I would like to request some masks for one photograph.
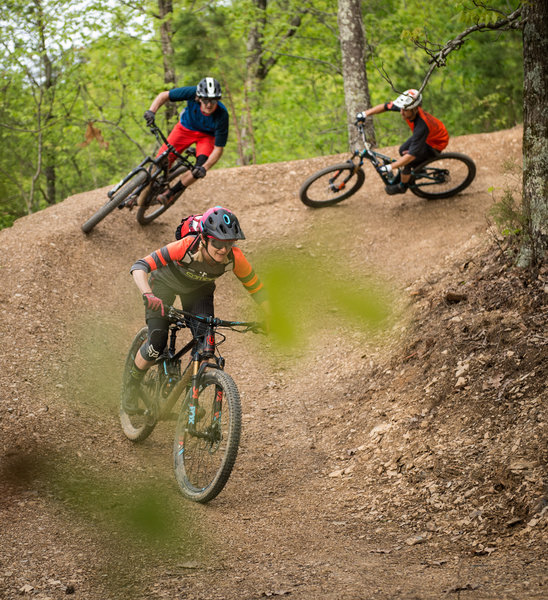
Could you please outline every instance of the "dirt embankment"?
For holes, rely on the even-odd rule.
[[[315,212],[300,205],[296,193],[305,176],[334,161],[334,157],[216,171],[188,191],[173,209],[147,228],[139,228],[131,214],[118,210],[86,237],[79,226],[104,200],[106,188],[75,196],[0,233],[2,342],[0,380],[0,598],[58,599],[70,594],[86,600],[160,598],[247,600],[279,596],[302,599],[538,599],[547,597],[547,300],[548,269],[530,276],[511,268],[488,231],[487,213],[494,199],[488,190],[513,184],[504,161],[521,161],[521,128],[511,130],[453,139],[449,149],[467,153],[477,162],[478,174],[470,189],[456,198],[432,203],[410,196],[386,197],[376,175],[367,166],[365,187],[353,198],[333,208]],[[274,248],[281,257],[302,254],[320,269],[337,261],[358,278],[375,272],[397,295],[401,318],[384,337],[370,336],[342,320],[311,337],[310,345],[283,351],[266,341],[233,336],[226,343],[227,368],[242,391],[244,431],[237,466],[224,492],[208,506],[189,505],[179,496],[171,469],[172,423],[162,424],[142,446],[125,440],[117,421],[118,386],[126,350],[143,317],[141,302],[127,272],[134,260],[170,241],[181,214],[198,213],[214,203],[228,206],[239,215],[248,240],[242,246],[259,271],[265,247]],[[236,317],[249,310],[250,301],[229,275],[218,284],[218,316]]]

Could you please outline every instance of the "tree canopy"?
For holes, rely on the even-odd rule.
[[[193,85],[206,74],[219,78],[223,86],[225,103],[231,115],[231,135],[221,166],[289,160],[345,151],[349,145],[341,53],[337,23],[338,4],[333,0],[216,0],[203,4],[182,0],[138,0],[108,4],[87,0],[75,5],[67,0],[9,0],[0,20],[1,93],[0,128],[2,151],[0,158],[0,225],[78,192],[114,183],[154,147],[142,115],[158,92],[166,88],[166,64],[172,67],[177,85]],[[448,67],[433,74],[424,93],[424,106],[442,119],[453,136],[510,127],[522,121],[523,65],[521,32],[499,33],[495,31],[471,38],[448,58]],[[428,55],[412,41],[420,36],[441,44],[465,29],[470,13],[465,2],[441,3],[430,0],[409,0],[405,2],[369,0],[361,3],[366,43],[365,63],[372,105],[394,97],[386,72],[397,89],[419,86],[428,67]],[[396,144],[408,133],[398,119],[379,120],[376,131],[378,145]],[[508,11],[507,1],[497,0],[490,4]],[[166,59],[166,30],[173,52]],[[174,124],[159,118],[165,130]],[[161,29],[169,18],[169,28]]]

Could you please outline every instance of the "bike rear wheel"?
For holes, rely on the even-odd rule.
[[[143,171],[139,171],[129,180],[91,217],[80,227],[84,233],[89,233],[94,227],[140,187],[146,183],[147,175]]]
[[[134,363],[135,356],[146,339],[148,335],[148,328],[144,327],[138,332],[133,341],[127,356],[124,369],[119,414],[122,430],[128,439],[135,442],[140,442],[147,438],[152,432],[157,422],[154,416],[150,412],[145,404],[143,395],[140,395],[138,402],[139,410],[139,414],[131,415],[127,414],[124,409],[124,396],[127,392],[127,387],[131,377],[130,373]],[[156,388],[155,383],[158,376],[158,366],[154,365],[147,372],[141,385],[141,389],[150,393],[154,393]]]
[[[306,205],[313,208],[319,208],[331,206],[344,200],[357,192],[363,185],[365,178],[365,174],[361,167],[357,167],[351,162],[347,162],[328,167],[316,173],[306,180],[301,187],[299,193],[300,200]]]
[[[164,213],[176,200],[181,195],[179,194],[167,205],[162,204],[157,201],[158,194],[167,189],[167,185],[164,189],[158,188],[155,192],[151,192],[145,200],[145,201],[138,209],[136,217],[140,225],[147,225]],[[188,169],[184,164],[175,165],[170,171],[168,177],[168,183],[172,183],[177,178],[181,176]]]
[[[203,376],[199,385],[198,410],[189,408],[192,390],[189,391],[180,413],[176,429],[173,453],[175,476],[184,497],[196,502],[205,503],[216,497],[221,491],[230,477],[237,456],[241,431],[241,406],[238,390],[232,378],[222,370],[209,370]]]
[[[450,197],[455,195],[469,186],[476,176],[476,166],[472,159],[464,154],[456,153],[444,153],[439,156],[432,158],[418,166],[414,171],[414,182],[409,188],[411,192],[420,197],[432,200]]]

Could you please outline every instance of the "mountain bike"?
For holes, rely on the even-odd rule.
[[[400,173],[385,173],[380,170],[382,166],[392,163],[394,159],[373,150],[366,138],[364,126],[365,117],[359,115],[355,124],[359,132],[364,146],[363,150],[355,150],[349,160],[323,169],[308,178],[302,185],[299,192],[300,200],[306,205],[313,208],[332,206],[350,197],[361,188],[365,180],[365,173],[362,168],[365,160],[369,160],[386,186],[399,183]],[[466,155],[454,152],[438,152],[436,156],[432,157],[412,169],[411,178],[407,188],[417,196],[430,200],[446,198],[456,195],[470,185],[476,174],[476,167],[474,161]]]
[[[232,378],[224,371],[225,361],[217,349],[227,338],[218,330],[223,328],[241,332],[265,333],[263,325],[258,322],[225,321],[211,316],[200,316],[166,305],[166,315],[170,322],[168,345],[162,354],[147,371],[140,386],[137,412],[131,415],[125,412],[123,402],[135,357],[148,335],[147,326],[140,330],[134,338],[125,362],[119,415],[123,432],[130,441],[141,442],[149,436],[159,421],[176,420],[173,454],[175,476],[183,496],[195,502],[205,503],[216,497],[228,481],[237,457],[241,431],[241,406],[239,392]],[[177,350],[177,333],[184,327],[196,332],[188,343]],[[182,359],[189,352],[188,364],[183,368]],[[181,399],[178,414],[171,411]]]
[[[194,169],[196,158],[196,152],[194,147],[187,149],[181,154],[169,143],[161,130],[154,123],[150,128],[160,145],[165,142],[167,149],[157,157],[148,156],[107,194],[108,198],[105,204],[80,227],[84,233],[88,233],[102,220],[116,208],[122,209],[127,207],[130,211],[137,205],[137,221],[142,225],[147,225],[166,211],[178,198],[183,192],[176,193],[168,203],[163,204],[157,200],[158,196],[186,171]],[[177,157],[169,167],[168,156],[171,152]],[[145,188],[149,188],[144,198],[140,198],[141,194]]]

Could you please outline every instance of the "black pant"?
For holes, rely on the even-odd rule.
[[[173,304],[177,295],[181,298],[183,310],[199,315],[214,316],[214,299],[215,283],[207,284],[190,294],[177,294],[172,288],[154,280],[151,287],[154,295],[161,299],[165,306]],[[169,323],[167,318],[161,316],[160,312],[146,308],[146,320],[148,327],[148,337],[147,341],[140,350],[143,358],[148,361],[154,361],[163,351],[168,341]],[[199,337],[206,334],[206,326],[189,319],[188,324],[194,337]]]
[[[405,165],[402,170],[403,173],[408,174],[410,173],[412,169],[430,158],[437,156],[440,152],[428,145],[425,145],[419,152],[415,154],[415,160]],[[411,144],[411,138],[410,138],[400,146],[399,150],[399,154],[402,156],[407,153],[408,149]]]

